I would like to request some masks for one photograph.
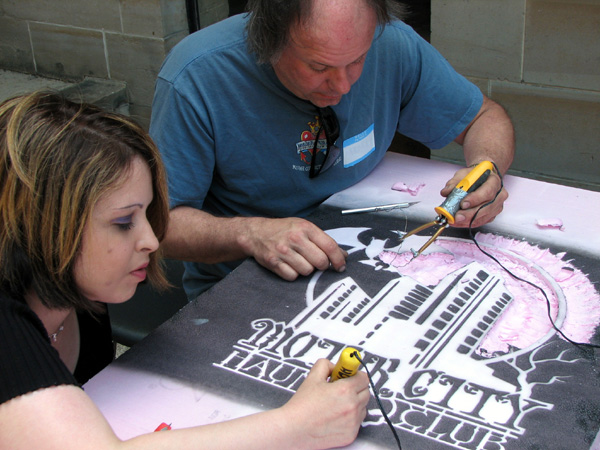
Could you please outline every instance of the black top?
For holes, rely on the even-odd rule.
[[[50,340],[42,323],[28,305],[0,294],[0,404],[15,397],[47,387],[67,384],[74,385],[81,385],[107,365],[114,358],[114,348],[111,337],[110,324],[107,314],[95,318],[86,313],[78,313],[80,333],[80,353],[74,376],[68,369],[59,357],[58,352],[50,345]]]

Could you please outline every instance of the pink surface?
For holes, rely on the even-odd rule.
[[[129,373],[112,364],[89,382],[84,388],[97,404],[119,436],[123,438],[151,431],[162,421],[172,422],[175,428],[204,423],[210,423],[254,412],[247,406],[151,373]],[[600,204],[600,193],[508,176],[504,182],[510,194],[503,213],[491,224],[485,227],[486,231],[496,231],[566,249],[574,249],[595,257],[600,256],[600,235],[595,224],[600,223],[600,210],[589,206]],[[408,215],[413,220],[425,222],[435,218],[433,208],[444,201],[438,192],[459,167],[448,163],[390,153],[367,179],[331,197],[326,203],[343,209],[416,200],[421,202],[408,209],[385,212],[403,219]],[[569,337],[585,342],[599,319],[599,293],[583,273],[564,260],[564,253],[555,254],[520,240],[500,238],[491,234],[478,234],[478,239],[499,249],[492,252],[512,267],[519,276],[530,277],[549,291],[555,317],[558,305],[557,285],[568,306],[562,328]],[[485,340],[485,350],[491,352],[528,344],[549,329],[544,300],[536,290],[519,284],[503,274],[508,289],[516,297]],[[484,261],[472,244],[452,243],[442,238],[438,243],[442,249],[435,253],[422,255],[408,265],[412,253],[381,254],[389,263],[426,284],[434,284],[450,270],[460,269],[469,258]],[[557,216],[564,224],[564,231],[551,227],[538,227],[537,220]],[[416,195],[389,188],[400,180],[408,186],[424,184]],[[376,448],[374,443],[356,441],[351,448]],[[549,278],[541,278],[531,269],[535,266],[543,267]],[[515,256],[519,254],[527,255],[527,264]],[[600,445],[591,445],[598,450]]]

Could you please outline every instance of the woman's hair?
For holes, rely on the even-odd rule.
[[[246,28],[249,50],[256,55],[259,63],[274,63],[278,58],[288,43],[290,30],[293,25],[306,22],[311,16],[314,0],[249,0],[247,8],[250,14]],[[395,19],[403,19],[406,14],[406,7],[396,0],[364,0],[367,5],[372,8],[376,15],[378,25],[385,26]]]
[[[23,300],[28,290],[33,289],[45,306],[58,309],[74,307],[79,310],[96,311],[98,306],[84,297],[75,284],[73,268],[80,251],[84,228],[90,219],[93,208],[102,196],[120,187],[130,172],[134,158],[139,157],[147,163],[152,175],[153,199],[147,210],[147,217],[159,242],[163,239],[168,223],[168,201],[165,170],[156,147],[147,133],[139,126],[124,116],[104,111],[93,105],[74,103],[57,94],[49,92],[38,92],[6,100],[0,107],[0,290],[16,299]],[[157,252],[151,254],[147,272],[149,282],[160,289],[168,285]]]

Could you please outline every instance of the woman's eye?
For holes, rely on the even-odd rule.
[[[121,229],[121,230],[126,231],[131,229],[134,225],[132,219],[132,215],[129,215],[129,216],[117,218],[113,223]]]
[[[118,223],[117,225],[121,230],[125,231],[130,230],[134,226],[132,222],[128,222],[130,223]]]

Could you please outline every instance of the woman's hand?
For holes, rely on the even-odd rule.
[[[297,434],[298,448],[325,448],[345,446],[354,441],[356,437],[360,426],[366,415],[366,407],[370,397],[368,378],[364,372],[360,371],[352,377],[328,383],[334,365],[326,359],[319,359],[314,365],[307,377],[294,396],[280,409],[287,419],[286,426]]]

